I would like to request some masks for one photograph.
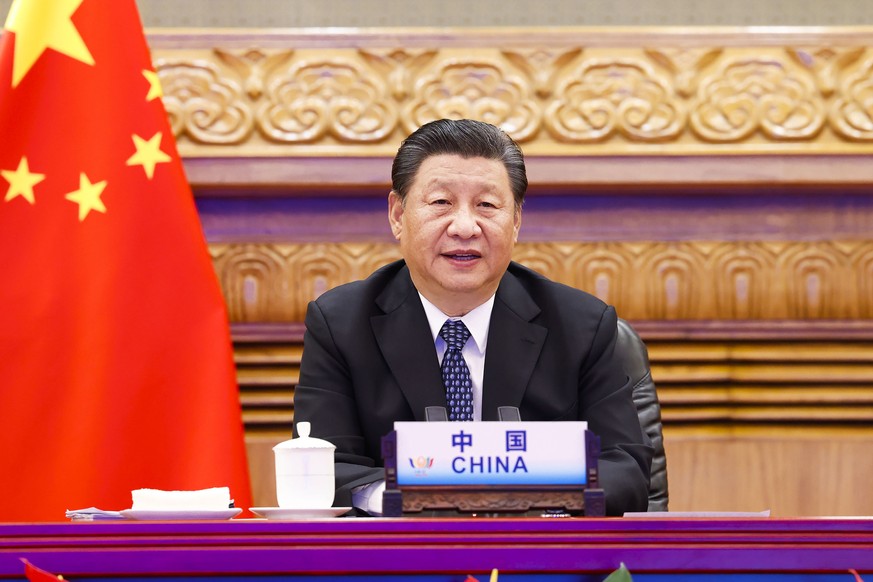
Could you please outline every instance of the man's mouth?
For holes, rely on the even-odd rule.
[[[464,261],[469,261],[481,258],[481,255],[477,253],[467,252],[451,252],[449,253],[443,253],[443,257],[444,256],[453,260]]]

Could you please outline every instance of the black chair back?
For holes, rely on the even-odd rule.
[[[668,486],[666,456],[664,447],[660,407],[655,385],[651,374],[647,348],[638,334],[627,322],[618,318],[618,336],[616,349],[623,359],[626,373],[630,376],[633,386],[633,397],[638,413],[642,429],[648,436],[654,449],[654,453],[651,470],[648,511],[668,511]]]

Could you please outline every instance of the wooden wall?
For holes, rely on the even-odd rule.
[[[654,29],[582,29],[366,30],[217,32],[208,30],[155,32],[148,38],[233,324],[242,400],[257,505],[274,504],[271,446],[290,435],[306,302],[334,285],[362,277],[399,254],[387,228],[386,203],[391,159],[402,137],[425,121],[443,116],[480,118],[503,126],[525,149],[531,182],[516,259],[570,285],[586,289],[615,305],[647,341],[663,407],[672,510],[771,510],[781,516],[873,514],[873,498],[865,490],[873,472],[873,294],[873,111],[870,107],[873,29]]]

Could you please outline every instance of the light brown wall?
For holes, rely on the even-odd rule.
[[[296,27],[350,27],[469,26],[492,27],[515,26],[713,26],[727,25],[746,26],[824,26],[873,24],[873,6],[864,0],[802,0],[778,1],[736,0],[728,3],[718,0],[596,0],[577,1],[555,0],[520,1],[490,0],[443,0],[439,2],[426,0],[137,0],[146,27],[262,27],[269,28]],[[0,0],[0,18],[5,15],[12,0]]]

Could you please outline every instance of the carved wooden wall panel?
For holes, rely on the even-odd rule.
[[[727,320],[836,319],[873,318],[873,240],[864,241],[782,242],[750,242],[520,243],[516,248],[515,259],[558,281],[590,292],[615,306],[622,317],[634,320]],[[210,248],[233,322],[303,322],[307,303],[332,286],[366,277],[379,266],[400,257],[398,246],[389,243],[253,244],[212,244]]]
[[[868,105],[873,69],[872,31],[814,31],[800,29],[754,33],[699,29],[679,32],[566,29],[558,31],[444,32],[403,30],[364,32],[259,35],[250,31],[203,35],[191,34],[181,43],[177,34],[153,33],[149,37],[182,155],[230,155],[239,155],[239,145],[253,153],[311,155],[315,144],[320,154],[392,154],[401,138],[424,122],[443,117],[472,117],[501,125],[532,155],[641,152],[696,153],[743,149],[755,151],[817,151],[870,152],[873,144],[873,114]]]

